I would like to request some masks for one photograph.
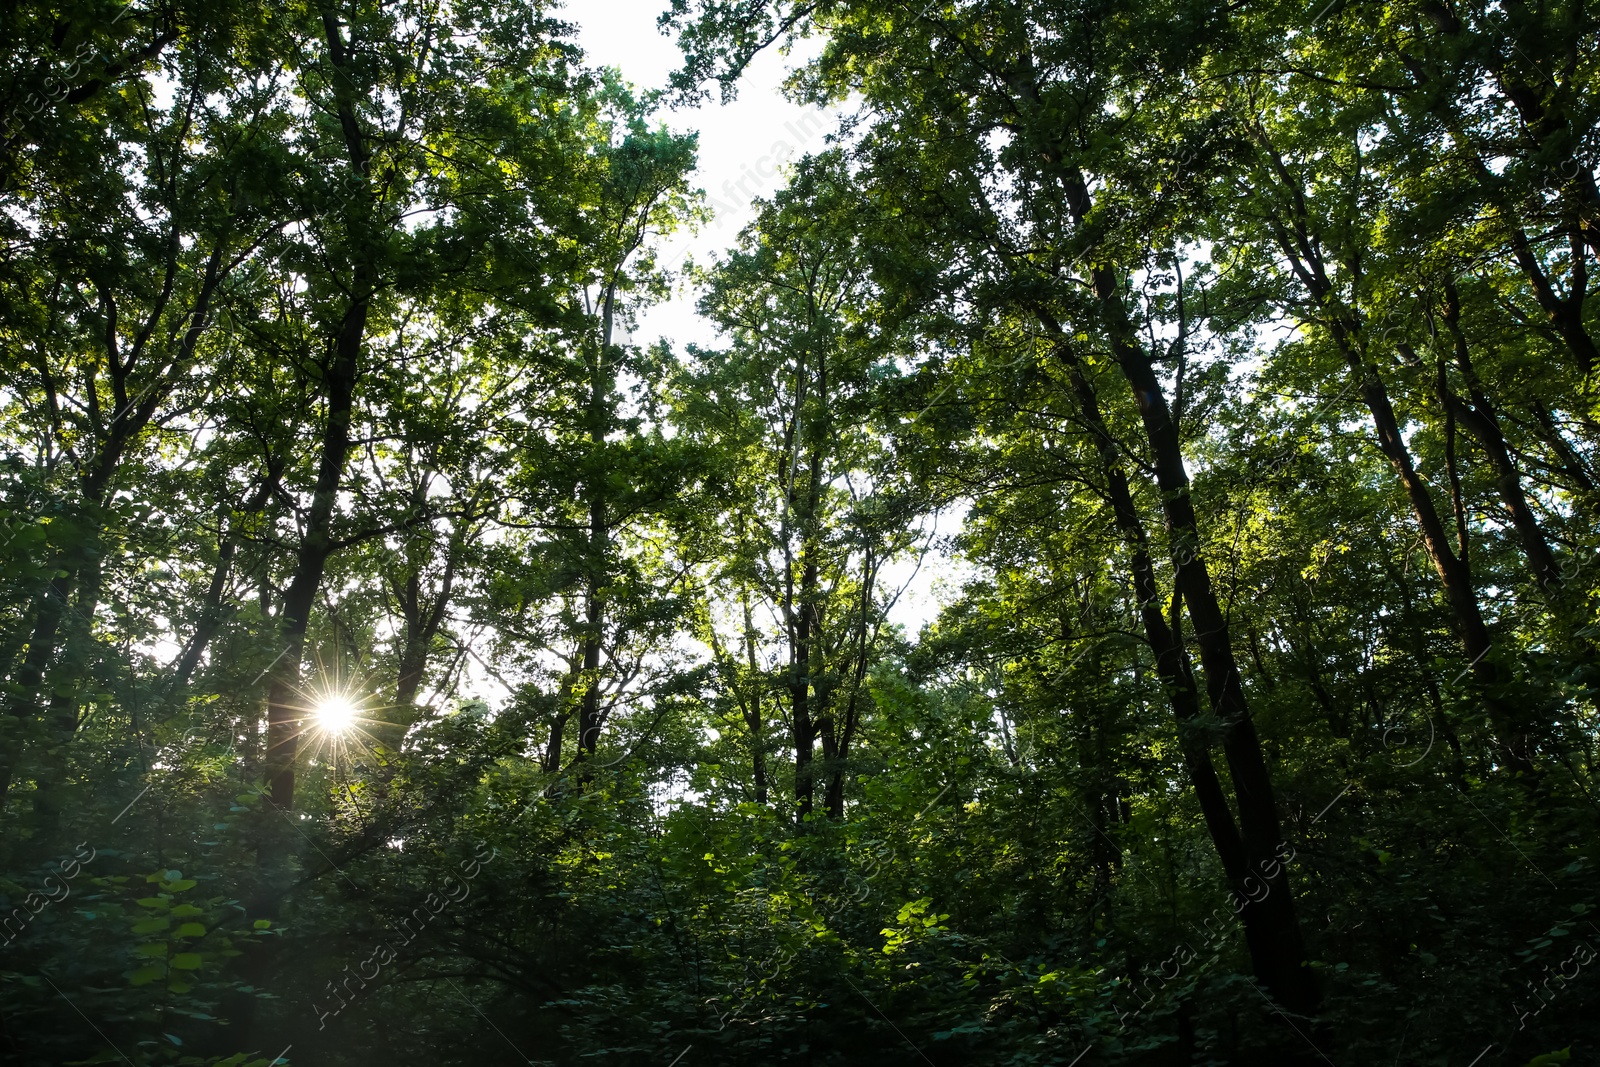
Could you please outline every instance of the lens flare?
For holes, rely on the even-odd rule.
[[[327,733],[337,735],[348,733],[355,728],[358,714],[358,709],[349,699],[341,696],[330,696],[319,703],[313,712],[317,727]]]

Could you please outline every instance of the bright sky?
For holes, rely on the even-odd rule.
[[[785,100],[780,87],[787,72],[809,56],[798,52],[786,58],[773,49],[757,58],[741,81],[737,100],[723,107],[714,86],[711,101],[699,107],[676,110],[663,118],[674,131],[699,131],[699,185],[716,217],[697,234],[672,239],[662,258],[669,263],[689,256],[701,264],[732,243],[742,227],[754,218],[753,199],[773,194],[785,182],[784,163],[822,149],[838,118],[820,109],[800,106]],[[667,0],[570,0],[562,16],[580,26],[578,41],[594,64],[617,67],[628,81],[641,88],[662,88],[682,59],[674,40],[658,31],[655,20],[667,6]],[[688,342],[709,343],[715,334],[694,312],[692,295],[681,294],[675,299],[644,314],[635,340],[647,344],[664,335],[680,347]]]
[[[753,199],[772,195],[786,181],[784,162],[825,148],[827,135],[836,129],[838,114],[797,105],[784,98],[781,85],[788,72],[815,54],[819,42],[804,42],[787,58],[772,49],[758,57],[744,73],[736,100],[724,107],[715,88],[707,104],[666,114],[664,121],[676,131],[699,131],[699,184],[715,217],[695,235],[674,239],[662,259],[689,256],[702,265],[733,243],[742,227],[754,218]],[[670,74],[682,61],[674,39],[660,34],[655,22],[668,0],[570,0],[562,16],[580,27],[578,41],[594,64],[618,67],[626,79],[642,89],[664,87]],[[882,578],[890,591],[910,583],[888,616],[913,634],[937,614],[939,602],[954,595],[968,570],[942,553],[933,552],[918,566],[911,560],[888,567]],[[687,343],[714,344],[717,334],[695,311],[693,293],[681,292],[671,301],[646,311],[633,340],[646,344],[665,336],[680,351]],[[960,516],[946,516],[939,524],[941,534],[960,527]]]

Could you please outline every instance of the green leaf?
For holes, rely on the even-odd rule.
[[[197,953],[180,953],[172,957],[170,964],[174,970],[197,970],[202,966],[203,962],[201,955]]]
[[[1571,1053],[1570,1046],[1564,1049],[1534,1057],[1525,1067],[1555,1067],[1555,1065],[1569,1062]]]

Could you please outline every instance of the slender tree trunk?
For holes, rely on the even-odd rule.
[[[607,534],[605,501],[597,495],[591,501],[589,525],[588,564],[585,591],[586,609],[582,661],[584,687],[579,706],[579,744],[578,759],[586,760],[595,754],[602,725],[599,688],[603,633],[606,620],[606,606],[603,587]],[[583,782],[589,781],[586,769],[580,776]]]
[[[165,390],[153,390],[157,395],[134,407],[122,400],[105,438],[79,481],[80,520],[90,533],[83,544],[55,561],[58,572],[38,601],[25,654],[17,672],[14,690],[5,704],[18,729],[19,741],[0,755],[0,808],[4,807],[17,757],[25,750],[26,725],[44,714],[40,693],[63,645],[79,645],[92,638],[90,621],[98,606],[100,586],[101,509],[130,443],[150,420]],[[66,767],[60,753],[77,729],[77,698],[58,691],[49,701],[50,713],[45,719],[46,747],[54,753],[41,769],[34,804],[49,807],[48,793]],[[123,382],[130,365],[119,363],[114,349],[111,362],[118,368],[114,392],[119,398],[127,391]],[[75,640],[66,625],[69,611],[77,614],[83,622],[82,639]],[[197,315],[207,315],[207,303],[200,304]],[[89,382],[91,392],[99,386]]]
[[[442,626],[452,592],[461,538],[454,535],[447,542],[445,564],[438,591],[430,603],[422,597],[420,573],[414,572],[409,575],[401,602],[405,625],[396,681],[395,707],[404,715],[413,707],[425,673],[430,652]]]
[[[1258,130],[1257,137],[1287,205],[1287,222],[1269,218],[1276,241],[1326,325],[1373,420],[1376,444],[1393,467],[1416,517],[1426,549],[1438,575],[1460,641],[1469,660],[1471,672],[1484,697],[1506,764],[1519,773],[1532,776],[1529,732],[1522,713],[1513,710],[1500,693],[1503,682],[1498,665],[1490,655],[1492,641],[1480,610],[1467,561],[1450,548],[1448,534],[1407,446],[1385,385],[1375,365],[1366,358],[1360,318],[1341,307],[1304,209],[1304,195],[1275,149]]]
[[[370,296],[358,296],[346,311],[327,370],[327,410],[312,501],[293,576],[279,612],[279,635],[282,647],[269,673],[266,779],[272,802],[284,810],[293,806],[295,774],[294,766],[302,725],[299,690],[301,660],[311,612],[333,544],[331,526],[350,446],[350,425]]]
[[[1385,386],[1374,367],[1364,366],[1352,339],[1341,323],[1332,326],[1372,418],[1378,447],[1394,468],[1410,503],[1451,612],[1458,637],[1469,660],[1474,679],[1482,689],[1508,766],[1524,774],[1533,774],[1528,727],[1522,716],[1513,711],[1499,692],[1504,680],[1497,664],[1491,656],[1492,640],[1480,609],[1468,562],[1451,549],[1448,532],[1438,513],[1428,487],[1417,470],[1401,431]]]
[[[1600,364],[1600,355],[1584,321],[1584,305],[1587,295],[1583,244],[1574,241],[1573,292],[1564,297],[1558,294],[1535,254],[1524,230],[1519,225],[1512,225],[1510,234],[1513,256],[1529,282],[1536,301],[1585,374],[1591,374]]]
[[[1132,390],[1154,464],[1175,564],[1175,587],[1191,617],[1211,707],[1222,725],[1222,743],[1234,788],[1247,870],[1267,887],[1260,901],[1250,899],[1241,912],[1254,965],[1271,995],[1291,1011],[1310,1015],[1319,1003],[1318,989],[1305,965],[1305,950],[1285,870],[1276,859],[1283,845],[1274,792],[1265,757],[1246,702],[1226,620],[1211,583],[1185,469],[1180,438],[1150,356],[1137,338],[1114,273],[1103,265],[1091,268],[1091,278],[1114,358]],[[1082,227],[1092,204],[1082,172],[1066,168],[1064,187],[1075,224]]]
[[[237,546],[231,530],[225,530],[219,547],[218,558],[195,629],[184,646],[166,686],[169,696],[176,694],[184,688],[203,657],[206,649],[221,625],[223,614],[222,602],[232,574],[232,565]]]
[[[350,299],[333,340],[325,372],[326,417],[312,501],[293,574],[280,614],[280,637],[283,647],[269,674],[267,704],[268,720],[265,768],[268,790],[273,803],[284,810],[293,806],[296,758],[301,727],[298,703],[301,660],[310,616],[333,545],[332,522],[351,445],[351,424],[367,324],[379,277],[367,246],[360,249],[353,266]],[[329,62],[337,73],[332,86],[352,177],[364,184],[370,179],[370,152],[355,112],[346,43],[334,12],[324,7],[322,14]],[[359,247],[371,244],[370,220],[358,218],[359,206],[349,204],[346,210]]]
[[[803,551],[801,593],[801,602],[793,612],[796,618],[794,638],[791,648],[791,709],[795,748],[795,787],[798,815],[802,820],[813,812],[815,791],[814,751],[817,735],[810,698],[812,686],[813,604],[816,580],[816,564],[808,549]]]
[[[579,708],[579,732],[580,758],[592,757],[596,750],[600,731],[599,676],[601,661],[601,631],[605,623],[605,603],[598,587],[598,578],[591,576],[586,595],[587,604],[582,666],[585,685]]]
[[[552,718],[541,765],[546,774],[556,775],[561,769],[565,728],[573,712],[573,691],[580,678],[583,649],[581,636],[575,643],[573,650],[567,658],[567,668],[555,701],[555,712]],[[548,791],[553,792],[557,790],[557,782],[552,781]]]
[[[547,773],[553,774],[560,770],[565,728],[569,715],[566,710],[559,710],[550,725],[550,729],[541,763],[542,769]]]
[[[351,445],[351,424],[365,332],[375,280],[373,270],[362,264],[355,272],[354,297],[343,316],[326,372],[326,420],[321,441],[317,480],[293,576],[282,603],[279,632],[282,649],[269,674],[266,779],[272,802],[283,810],[294,806],[295,762],[302,725],[299,682],[303,648],[311,613],[333,545],[332,522]]]
[[[816,776],[815,749],[825,708],[811,698],[818,693],[817,680],[823,669],[821,621],[818,610],[820,567],[817,527],[823,479],[822,468],[826,434],[822,426],[807,426],[805,410],[810,396],[803,360],[796,370],[793,423],[786,432],[784,459],[780,468],[780,481],[785,493],[783,536],[785,547],[785,618],[790,644],[790,675],[791,713],[795,755],[795,788],[798,819],[802,821],[815,810]],[[804,429],[810,429],[804,496],[796,508],[796,488],[800,475],[799,456]],[[796,510],[798,514],[800,583],[797,603],[794,585],[795,562],[789,547]],[[826,407],[826,385],[819,370],[817,393]]]
[[[587,417],[591,472],[585,490],[588,500],[588,529],[585,550],[585,624],[582,667],[584,686],[578,711],[579,734],[577,759],[588,763],[596,751],[602,726],[599,682],[607,608],[605,587],[609,534],[607,499],[608,471],[599,470],[599,457],[605,446],[611,420],[612,344],[616,292],[614,283],[606,289],[602,303],[600,344],[591,367]],[[589,783],[592,771],[587,765],[579,771],[580,789]]]
[[[1155,659],[1156,670],[1176,720],[1181,753],[1210,835],[1231,887],[1245,904],[1240,913],[1255,974],[1284,1007],[1307,1014],[1316,1008],[1316,989],[1302,965],[1304,951],[1285,873],[1273,862],[1278,846],[1275,802],[1253,729],[1243,732],[1237,719],[1224,725],[1224,742],[1246,831],[1242,835],[1212,761],[1209,742],[1198,723],[1201,715],[1195,679],[1177,633],[1164,617],[1148,539],[1113,438],[1102,417],[1097,397],[1080,364],[1063,348],[1057,349],[1067,361],[1080,411],[1094,439],[1117,526],[1124,542],[1140,617]],[[1253,877],[1269,888],[1259,902],[1247,881]],[[1262,830],[1263,814],[1250,808],[1270,804],[1267,830]],[[1059,326],[1046,322],[1059,338]],[[1213,691],[1214,706],[1223,699]],[[1252,825],[1258,838],[1248,838]],[[1248,748],[1256,747],[1253,761]]]
[[[217,562],[194,632],[186,643],[166,684],[165,691],[169,699],[181,691],[188,683],[209,645],[221,628],[225,614],[223,602],[232,578],[232,568],[238,545],[238,537],[230,525],[221,531]],[[269,455],[263,482],[243,506],[244,514],[256,514],[263,510],[277,491],[288,456],[286,451],[280,459]]]
[[[16,675],[15,687],[6,704],[20,740],[0,757],[0,807],[4,807],[16,760],[27,747],[27,725],[39,719],[45,731],[42,740],[45,752],[35,780],[34,809],[45,833],[53,826],[57,813],[53,792],[66,772],[65,748],[78,727],[77,698],[62,690],[63,682],[77,690],[77,677],[57,680],[47,702],[40,700],[47,677],[78,667],[73,651],[93,640],[91,620],[98,606],[101,582],[102,524],[98,514],[128,445],[149,416],[140,417],[142,412],[121,412],[79,484],[80,520],[88,533],[83,544],[55,560],[57,572],[36,605],[26,651]],[[70,624],[74,614],[82,624],[76,637]]]
[[[6,743],[0,746],[0,809],[4,806],[23,754],[36,746],[31,744],[41,710],[38,696],[46,671],[54,657],[58,631],[72,594],[72,580],[70,575],[59,575],[52,580],[34,613],[34,623],[23,659],[17,673],[17,691],[7,703]],[[41,768],[36,774],[36,789],[48,786],[43,779],[53,772],[48,768]],[[36,814],[39,804],[36,793],[35,804]]]
[[[865,678],[869,665],[872,624],[872,606],[878,568],[873,552],[869,547],[862,564],[861,587],[847,692],[841,717],[831,722],[830,729],[833,734],[831,763],[827,784],[826,802],[829,818],[842,821],[844,815],[844,795],[849,754],[859,724],[861,702],[865,689]]]
[[[753,781],[756,803],[765,806],[768,802],[768,786],[764,747],[762,707],[763,683],[757,656],[756,639],[749,593],[747,588],[742,596],[744,631],[744,646],[750,679],[748,709],[745,713],[746,723],[750,733]]]
[[[821,750],[820,768],[818,774],[822,781],[823,810],[829,819],[842,818],[842,789],[839,798],[840,808],[837,816],[834,811],[835,793],[835,778],[841,759],[838,742],[837,724],[834,720],[834,694],[830,692],[817,696],[817,702],[828,710],[816,717]]]
[[[1559,591],[1560,573],[1554,555],[1523,490],[1520,470],[1516,468],[1499,424],[1498,412],[1476,384],[1466,340],[1459,327],[1459,308],[1452,292],[1448,297],[1443,318],[1450,332],[1458,364],[1466,376],[1472,400],[1470,404],[1451,387],[1441,358],[1435,381],[1435,393],[1449,416],[1465,428],[1481,447],[1494,473],[1496,489],[1506,509],[1532,575],[1541,589],[1552,595]],[[1409,358],[1417,362],[1416,354],[1403,345]]]

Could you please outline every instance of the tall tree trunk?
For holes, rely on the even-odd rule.
[[[596,751],[600,729],[599,676],[601,661],[602,630],[605,623],[605,604],[599,585],[599,577],[592,575],[587,579],[586,598],[586,615],[582,665],[584,688],[579,707],[579,759],[589,759]]]
[[[231,266],[223,261],[227,237],[217,236],[184,330],[166,361],[151,368],[153,383],[140,394],[129,396],[135,366],[149,362],[141,358],[169,303],[181,248],[174,228],[166,283],[125,355],[117,335],[117,305],[108,292],[101,295],[107,323],[105,338],[109,389],[116,406],[100,442],[81,471],[79,482],[80,520],[94,532],[81,547],[57,561],[57,571],[35,609],[27,648],[5,707],[17,740],[0,748],[0,809],[4,808],[16,766],[27,739],[27,724],[41,715],[40,692],[62,641],[73,641],[61,628],[68,610],[74,610],[84,621],[83,641],[92,640],[91,621],[100,599],[101,511],[131,445],[146,428],[176,382],[177,373],[187,366],[201,337],[210,324],[214,297]],[[43,804],[46,822],[54,818],[49,793],[65,770],[64,750],[78,727],[77,697],[62,691],[52,696],[46,743],[51,755],[37,784],[36,807]],[[90,373],[87,392],[88,408],[96,425],[100,424],[99,377]]]
[[[239,539],[231,523],[220,531],[218,560],[193,632],[181,651],[172,673],[165,686],[165,693],[170,700],[187,685],[209,645],[221,628],[225,614],[223,604],[233,573],[232,569]],[[281,456],[268,455],[263,481],[242,507],[243,514],[256,514],[263,510],[276,493],[289,457],[286,449]]]
[[[611,424],[613,338],[616,286],[614,280],[607,288],[602,301],[599,346],[591,366],[587,417],[590,470],[584,492],[588,499],[588,526],[585,550],[585,622],[582,666],[584,687],[578,710],[578,760],[587,764],[579,769],[580,789],[590,782],[592,769],[587,765],[595,754],[601,729],[600,672],[607,611],[606,575],[609,546],[608,488],[610,472],[601,469],[600,459]]]
[[[1246,903],[1246,933],[1253,960],[1270,994],[1289,1010],[1310,1015],[1317,1007],[1320,994],[1305,965],[1305,950],[1285,870],[1277,859],[1283,844],[1274,791],[1262,748],[1243,692],[1241,676],[1232,649],[1228,623],[1215,594],[1201,550],[1202,543],[1177,429],[1151,358],[1134,331],[1116,277],[1108,267],[1098,264],[1089,272],[1113,355],[1133,393],[1160,488],[1175,569],[1175,587],[1191,618],[1211,707],[1222,725],[1222,744],[1234,787],[1246,868],[1267,886],[1263,898]],[[1064,189],[1075,226],[1082,227],[1093,205],[1081,170],[1064,166]]]
[[[0,806],[4,805],[21,757],[28,750],[33,725],[41,710],[38,700],[38,692],[54,654],[58,629],[72,594],[72,582],[70,574],[59,574],[51,580],[33,613],[34,621],[23,657],[16,674],[16,691],[7,702],[7,743],[0,746]]]
[[[299,687],[303,648],[311,613],[333,545],[332,522],[351,445],[350,431],[362,349],[374,280],[370,269],[357,267],[355,297],[345,312],[326,371],[326,420],[321,441],[317,479],[292,578],[279,614],[279,633],[282,648],[269,675],[266,780],[272,803],[285,810],[293,807],[296,757],[302,726]]]
[[[1470,404],[1451,387],[1441,355],[1435,377],[1435,393],[1447,412],[1477,440],[1494,472],[1496,489],[1508,513],[1532,575],[1539,587],[1552,596],[1558,592],[1561,580],[1558,566],[1540,523],[1534,514],[1522,486],[1521,472],[1516,467],[1500,427],[1499,413],[1485,394],[1477,377],[1466,338],[1460,326],[1459,297],[1453,285],[1447,285],[1441,317],[1448,331],[1456,362],[1468,387]],[[1401,345],[1403,351],[1414,363],[1421,363],[1408,345]]]
[[[254,834],[260,879],[245,908],[249,919],[276,919],[288,884],[287,854],[292,845],[278,816],[294,807],[298,742],[302,730],[300,671],[310,617],[328,561],[335,550],[333,522],[349,454],[356,393],[363,365],[362,355],[371,307],[380,280],[376,257],[380,239],[358,196],[344,202],[345,222],[354,250],[347,302],[323,362],[324,423],[318,447],[317,475],[290,583],[285,592],[277,620],[282,647],[268,669],[266,749],[263,768],[265,790],[273,811],[257,813]],[[320,9],[328,60],[333,72],[330,83],[353,183],[367,189],[372,180],[369,149],[352,100],[361,74],[354,73],[337,14],[325,5]],[[265,1044],[269,1038],[261,1030],[256,997],[234,993],[223,1004],[244,1048]],[[248,985],[265,986],[282,957],[276,946],[263,946],[240,964],[240,975]],[[378,189],[388,188],[395,164],[375,183]]]
[[[1450,548],[1448,531],[1439,515],[1426,484],[1416,468],[1401,432],[1385,386],[1374,367],[1365,366],[1343,329],[1336,330],[1346,351],[1352,374],[1357,377],[1361,394],[1372,417],[1378,446],[1396,472],[1409,501],[1454,620],[1457,635],[1468,658],[1475,681],[1480,685],[1508,765],[1523,773],[1533,773],[1528,726],[1499,693],[1504,680],[1498,665],[1491,656],[1492,640],[1478,603],[1469,563]]]
[[[815,795],[814,751],[817,735],[810,698],[812,689],[814,598],[818,567],[808,547],[802,553],[801,603],[796,606],[791,605],[789,613],[795,617],[791,642],[790,688],[795,754],[795,788],[798,817],[802,820],[813,812]]]
[[[826,802],[829,818],[842,821],[844,815],[844,796],[850,749],[859,725],[861,701],[865,687],[865,678],[869,665],[869,652],[872,634],[872,605],[878,568],[873,552],[869,547],[862,564],[861,586],[852,654],[849,664],[848,688],[841,717],[833,717],[830,722],[831,744],[831,761],[827,781]]]
[[[302,656],[310,615],[329,556],[333,553],[332,522],[351,445],[351,424],[368,319],[378,283],[371,218],[361,218],[361,204],[346,202],[347,226],[356,246],[349,297],[325,367],[326,416],[312,501],[290,585],[284,596],[279,633],[283,648],[270,672],[267,701],[268,724],[265,776],[272,803],[284,810],[293,806],[296,758],[301,727],[297,704]],[[371,179],[371,152],[357,117],[353,97],[357,82],[351,74],[348,48],[334,10],[325,6],[321,12],[329,62],[336,74],[330,81],[352,178],[364,188]],[[387,186],[389,174],[378,186]]]
[[[748,588],[742,594],[744,633],[743,641],[750,681],[748,705],[745,717],[750,736],[753,782],[756,803],[765,806],[768,802],[768,788],[764,746],[762,707],[763,683],[757,656],[756,637]]]
[[[795,696],[796,788],[800,819],[814,811],[817,773],[814,761],[814,746],[820,735],[827,710],[821,687],[817,684],[826,666],[822,652],[824,645],[818,601],[820,594],[820,551],[816,530],[821,496],[822,433],[817,429],[808,464],[805,510],[802,520],[801,579],[800,602],[796,610],[799,622],[795,646],[793,689]],[[797,420],[801,417],[797,400]]]
[[[1212,687],[1212,702],[1224,724],[1224,742],[1245,831],[1241,834],[1212,761],[1209,741],[1199,725],[1201,711],[1191,667],[1175,628],[1164,617],[1147,534],[1131,491],[1116,444],[1101,414],[1098,399],[1081,365],[1066,348],[1059,324],[1044,315],[1047,328],[1057,339],[1059,356],[1065,360],[1081,414],[1098,451],[1115,521],[1124,543],[1141,621],[1154,656],[1156,671],[1174,713],[1184,765],[1195,788],[1197,801],[1231,888],[1245,903],[1240,912],[1254,973],[1282,1005],[1307,1015],[1316,1008],[1317,992],[1303,963],[1304,949],[1285,873],[1275,861],[1279,845],[1275,804],[1261,751],[1248,717],[1241,694],[1234,697],[1233,718],[1223,714],[1223,696]],[[1268,888],[1259,901],[1246,882],[1253,876]],[[1207,674],[1214,678],[1219,668],[1208,664]]]
[[[822,426],[807,426],[806,415],[810,386],[803,354],[796,368],[793,416],[785,432],[785,454],[780,462],[779,479],[785,496],[781,535],[785,550],[784,615],[789,647],[789,680],[793,742],[795,749],[795,787],[797,818],[803,822],[815,809],[816,778],[815,747],[825,709],[813,702],[817,678],[823,669],[821,627],[818,606],[821,548],[817,531],[822,488],[825,435]],[[806,454],[804,497],[798,495],[801,446],[807,429],[811,435]],[[796,562],[791,545],[798,524],[800,581],[797,599],[795,585]],[[826,389],[819,371],[817,392],[826,403]]]
[[[399,597],[404,625],[396,682],[395,706],[408,720],[426,671],[429,655],[442,626],[452,592],[461,540],[459,534],[452,534],[446,544],[445,564],[438,591],[430,603],[422,594],[420,568],[411,570]]]
[[[1305,209],[1305,196],[1275,148],[1258,128],[1256,136],[1286,204],[1286,220],[1268,218],[1276,242],[1331,335],[1372,418],[1377,447],[1390,462],[1407,496],[1450,609],[1456,634],[1468,658],[1472,675],[1483,696],[1506,764],[1519,773],[1532,777],[1530,738],[1524,714],[1513,710],[1500,692],[1504,679],[1491,654],[1492,642],[1480,609],[1467,561],[1451,549],[1447,531],[1406,444],[1385,385],[1367,351],[1362,324],[1356,313],[1343,307],[1331,281]]]
[[[1558,293],[1539,261],[1524,230],[1518,225],[1512,223],[1510,232],[1513,256],[1529,282],[1537,303],[1586,376],[1600,367],[1600,355],[1584,321],[1584,305],[1587,295],[1583,244],[1577,240],[1573,241],[1572,291],[1564,297]]]
[[[580,680],[584,645],[581,636],[576,642],[566,661],[567,666],[555,702],[555,710],[549,725],[549,733],[540,765],[546,774],[555,775],[561,770],[565,728],[571,718],[573,710],[572,699],[573,690]],[[559,780],[552,780],[547,792],[558,791]]]
[[[606,604],[603,584],[607,544],[606,504],[597,488],[590,504],[585,591],[586,610],[581,668],[583,680],[583,690],[578,709],[579,737],[577,759],[586,761],[595,754],[601,729],[600,674],[603,635],[606,622]],[[580,773],[580,781],[586,783],[589,779],[587,768]]]

